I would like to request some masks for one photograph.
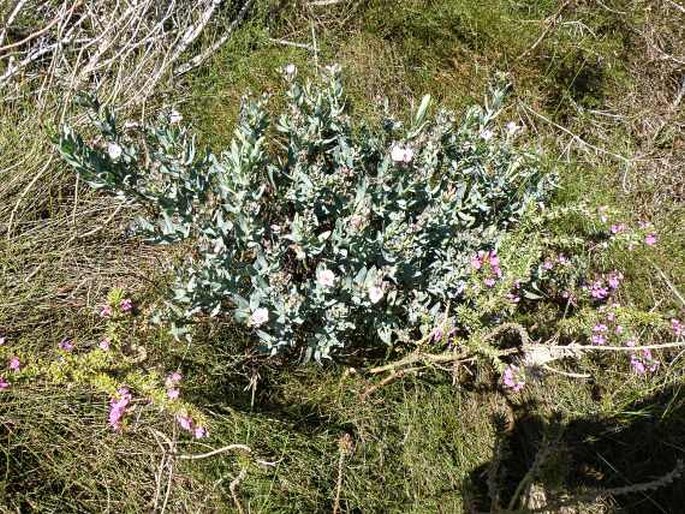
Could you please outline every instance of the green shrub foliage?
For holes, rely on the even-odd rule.
[[[191,320],[198,312],[216,316],[230,313],[254,332],[265,349],[273,353],[288,347],[304,350],[306,357],[326,358],[334,351],[354,345],[374,346],[414,340],[430,320],[463,300],[474,254],[495,249],[501,236],[548,195],[550,183],[534,153],[515,147],[515,126],[496,127],[507,87],[494,88],[486,105],[470,107],[459,124],[452,113],[441,111],[429,116],[430,99],[425,96],[411,120],[403,124],[388,115],[378,126],[353,121],[346,108],[339,68],[330,66],[315,83],[302,84],[291,65],[283,73],[288,86],[285,105],[279,116],[271,118],[266,109],[267,97],[244,100],[231,145],[221,153],[198,152],[194,136],[179,122],[177,113],[163,116],[155,126],[119,125],[113,113],[92,100],[93,119],[101,134],[90,144],[68,127],[62,129],[58,147],[63,157],[93,187],[140,205],[144,213],[135,226],[153,243],[186,244],[191,250],[178,269],[169,302],[178,322]]]

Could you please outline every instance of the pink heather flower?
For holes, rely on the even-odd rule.
[[[444,331],[440,328],[438,327],[434,329],[433,330],[430,335],[430,339],[435,342],[439,341],[440,340],[444,337]]]
[[[21,367],[21,363],[18,357],[15,356],[10,359],[9,364],[9,368],[13,371],[20,371]]]
[[[488,287],[490,288],[494,286],[496,282],[494,278],[489,278],[491,277],[484,279],[484,284]]]
[[[502,376],[504,386],[514,392],[522,390],[525,385],[525,375],[523,370],[519,369],[519,367],[511,363],[505,370]]]
[[[600,323],[596,323],[592,329],[593,332],[605,332],[609,329],[608,328],[605,324]]]
[[[326,269],[324,269],[317,272],[317,281],[319,285],[329,288],[334,286],[335,282],[335,275],[333,271]]]
[[[3,377],[0,377],[0,390],[5,390],[9,388],[10,387],[10,383],[6,381],[7,380]]]
[[[111,341],[107,338],[105,338],[99,342],[99,348],[103,350],[104,351],[108,351],[110,348]]]
[[[592,344],[597,345],[603,345],[606,343],[606,339],[604,335],[600,333],[596,333],[592,335],[591,340]]]
[[[204,427],[199,426],[195,428],[193,432],[194,437],[197,439],[203,438],[208,436],[208,432],[207,431]]]
[[[609,294],[608,289],[604,285],[603,281],[600,280],[593,283],[591,287],[591,291],[590,292],[592,297],[598,299],[605,299]]]
[[[554,265],[554,262],[550,260],[545,260],[543,264],[543,269],[548,270],[549,270],[553,269]]]
[[[257,327],[262,325],[268,321],[269,317],[269,311],[265,308],[261,307],[256,309],[251,316],[250,321],[252,325]]]
[[[126,414],[126,410],[132,398],[132,396],[127,388],[121,387],[117,392],[117,397],[113,397],[110,401],[110,409],[108,417],[108,424],[116,431],[121,430],[121,421]]]
[[[615,235],[624,232],[626,228],[625,224],[621,223],[619,224],[615,224],[610,227],[610,229],[611,233]]]
[[[617,325],[615,328],[615,334],[619,335],[623,333],[624,329],[621,325]]]
[[[517,295],[512,293],[508,293],[506,296],[506,297],[510,302],[515,303],[515,304],[520,302],[521,298]]]
[[[671,328],[673,332],[677,337],[682,336],[685,332],[685,327],[680,320],[673,318],[675,319],[671,319]]]
[[[185,430],[189,431],[193,430],[193,422],[191,418],[189,416],[185,415],[177,415],[176,417],[177,421],[181,427]]]
[[[177,388],[167,389],[167,397],[172,400],[175,400],[179,398],[180,394],[180,390]]]
[[[630,363],[631,367],[635,373],[640,374],[640,375],[645,373],[645,367],[641,360],[634,356],[630,356]]]
[[[111,306],[110,305],[106,305],[101,308],[99,315],[103,318],[109,318],[113,315],[113,311]]]
[[[126,298],[120,301],[120,308],[122,312],[127,313],[132,311],[133,309],[133,304],[131,299],[130,298]]]
[[[182,379],[183,377],[181,373],[177,372],[172,372],[174,373],[169,374],[166,380],[167,387],[171,387],[178,384]]]
[[[67,352],[71,352],[74,348],[75,346],[72,340],[68,338],[64,338],[59,344],[59,349],[60,349]]]
[[[607,321],[612,322],[615,320],[616,316],[617,315],[613,312],[609,312],[606,317]]]
[[[478,255],[473,256],[470,261],[472,268],[476,270],[480,270],[482,266],[483,262],[480,255],[476,254]]]
[[[557,262],[562,265],[565,265],[569,263],[569,261],[567,257],[563,254],[559,254],[557,258]]]
[[[611,289],[616,289],[619,287],[620,283],[623,279],[624,278],[622,273],[620,272],[614,271],[609,275],[608,280],[608,284]]]
[[[646,235],[645,240],[645,244],[649,246],[654,246],[657,242],[657,235],[653,233],[651,233]]]
[[[6,337],[4,336],[0,336],[0,346],[5,344],[6,340]]]
[[[627,340],[625,343],[626,346],[632,347],[636,346],[636,341],[631,339],[632,340]]]
[[[649,227],[650,225],[650,223],[645,221],[640,221],[639,220],[638,225],[640,229],[645,229]]]

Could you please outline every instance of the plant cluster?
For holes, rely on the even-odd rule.
[[[329,66],[321,82],[303,84],[296,79],[297,70],[291,64],[283,70],[288,86],[284,111],[274,119],[267,114],[266,97],[244,100],[238,125],[229,147],[221,153],[199,152],[191,132],[180,124],[178,113],[165,116],[154,126],[121,126],[112,112],[91,101],[100,138],[89,142],[65,126],[59,138],[59,152],[91,186],[141,206],[145,211],[136,226],[150,241],[167,244],[185,242],[190,247],[186,261],[177,268],[171,305],[177,321],[188,321],[201,312],[215,317],[228,312],[252,330],[271,354],[285,348],[305,349],[306,357],[327,358],[335,350],[357,344],[373,346],[414,341],[432,328],[434,318],[463,301],[474,257],[480,260],[488,288],[502,278],[495,251],[503,235],[547,197],[553,182],[543,171],[537,155],[513,144],[518,127],[511,123],[499,129],[494,125],[505,95],[505,87],[494,88],[487,104],[470,108],[461,122],[445,110],[429,117],[429,97],[424,97],[413,118],[406,125],[389,116],[377,127],[354,123],[346,109],[339,68]]]

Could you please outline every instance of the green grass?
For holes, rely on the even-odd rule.
[[[227,142],[244,92],[276,91],[282,86],[278,68],[293,61],[305,77],[315,74],[313,53],[270,41],[275,38],[311,45],[314,26],[320,64],[341,63],[352,110],[361,116],[378,117],[377,96],[388,96],[395,111],[406,111],[427,91],[443,106],[458,110],[482,98],[494,71],[506,71],[514,84],[508,116],[527,125],[527,140],[545,149],[563,179],[557,204],[613,205],[630,222],[651,218],[661,237],[656,251],[616,254],[602,266],[623,269],[629,278],[622,302],[681,316],[684,308],[675,291],[685,296],[685,244],[682,167],[683,110],[669,107],[677,95],[678,62],[664,58],[656,64],[646,58],[655,41],[676,58],[684,56],[683,15],[664,3],[650,8],[649,2],[569,3],[552,25],[549,17],[560,11],[558,2],[499,0],[483,3],[460,0],[373,0],[312,9],[298,2],[263,2],[216,57],[159,98],[176,105],[197,128],[202,142],[218,149]],[[463,512],[474,506],[487,510],[487,476],[497,477],[504,504],[532,464],[543,441],[553,441],[552,450],[536,479],[551,490],[565,490],[578,497],[595,488],[645,482],[669,472],[683,447],[682,358],[653,381],[631,376],[625,367],[603,358],[583,363],[591,381],[550,374],[513,400],[493,389],[489,370],[455,387],[449,373],[430,371],[389,384],[363,402],[359,396],[372,382],[360,369],[352,375],[341,365],[294,367],[257,358],[244,359],[246,343],[232,327],[204,326],[190,350],[150,329],[144,342],[150,354],[149,365],[162,370],[181,366],[188,379],[184,393],[212,417],[209,441],[178,443],[183,452],[198,452],[235,443],[248,444],[258,457],[278,462],[268,469],[232,452],[194,462],[177,462],[166,508],[171,512],[236,510],[229,485],[244,468],[246,475],[234,491],[248,512],[331,512],[334,501],[342,435],[350,434],[355,447],[342,463],[342,512]],[[93,311],[111,286],[124,286],[141,304],[151,304],[163,296],[161,264],[174,256],[127,240],[121,228],[132,213],[125,207],[110,219],[118,204],[88,192],[59,164],[50,165],[25,196],[20,197],[50,155],[46,127],[52,124],[30,104],[3,104],[0,139],[7,179],[0,191],[0,329],[20,351],[44,356],[65,335],[96,338],[101,326]],[[3,451],[0,503],[7,511],[137,512],[150,510],[160,486],[155,479],[164,453],[150,428],[171,434],[173,422],[155,416],[121,438],[105,430],[106,399],[86,392],[40,389],[1,393],[0,428]],[[683,503],[677,485],[586,504],[587,511],[623,508],[630,512],[671,511]],[[578,136],[574,140],[554,123]],[[5,233],[12,216],[12,237]],[[630,165],[607,152],[628,158]]]

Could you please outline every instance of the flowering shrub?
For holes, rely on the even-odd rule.
[[[93,102],[100,139],[88,144],[69,127],[63,128],[58,146],[62,155],[90,185],[144,207],[145,213],[137,223],[138,230],[157,243],[189,242],[193,248],[184,264],[178,268],[170,304],[179,320],[188,320],[200,312],[215,316],[228,312],[254,332],[267,350],[273,353],[285,347],[307,348],[307,356],[328,357],[334,349],[361,342],[372,345],[414,340],[438,314],[463,300],[474,254],[478,256],[486,286],[491,287],[503,277],[494,251],[502,235],[548,194],[551,184],[540,168],[536,156],[514,146],[515,124],[498,131],[493,122],[500,113],[505,89],[495,89],[486,107],[471,107],[459,124],[449,112],[428,115],[429,100],[426,96],[407,126],[388,116],[379,128],[354,124],[346,111],[339,69],[330,67],[321,84],[300,84],[291,65],[283,73],[289,86],[284,110],[274,121],[266,114],[266,98],[244,101],[233,141],[221,155],[197,151],[194,136],[175,119],[163,117],[156,126],[120,126],[112,112]]]
[[[110,396],[108,422],[111,429],[118,432],[123,430],[127,425],[132,413],[148,407],[159,409],[173,416],[181,427],[197,438],[204,437],[208,434],[204,417],[195,407],[180,398],[181,373],[172,371],[165,379],[154,371],[141,369],[140,364],[145,358],[144,350],[128,342],[133,334],[132,314],[134,305],[131,299],[124,297],[123,291],[115,289],[110,292],[107,303],[99,309],[99,315],[106,320],[105,336],[98,343],[77,341],[65,337],[56,347],[56,355],[52,358],[21,356],[15,355],[11,342],[4,338],[0,348],[0,359],[6,360],[8,373],[0,372],[0,391],[27,384],[32,386],[41,381],[54,385],[70,386],[76,384],[94,389]]]

